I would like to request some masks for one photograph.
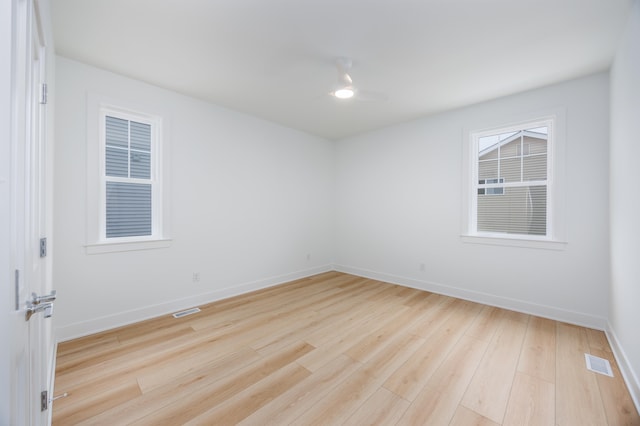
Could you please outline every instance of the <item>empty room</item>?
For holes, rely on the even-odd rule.
[[[640,425],[640,189],[640,168],[631,162],[640,155],[640,0],[415,0],[185,1],[9,0],[0,5],[0,132],[1,316],[0,425],[291,425]]]

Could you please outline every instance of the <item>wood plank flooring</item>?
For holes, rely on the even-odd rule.
[[[53,403],[53,425],[344,425],[640,425],[640,420],[603,332],[336,272],[331,272],[199,307],[203,312],[177,319],[168,316],[59,344],[54,395],[69,395]],[[608,359],[616,377],[601,376],[585,369],[584,352]]]

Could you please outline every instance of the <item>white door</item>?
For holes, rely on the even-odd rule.
[[[41,239],[46,238],[46,228],[49,209],[46,204],[47,176],[46,107],[43,95],[45,71],[45,41],[40,22],[37,0],[12,0],[11,38],[12,42],[11,69],[10,144],[10,169],[8,175],[10,238],[9,275],[13,307],[9,314],[9,364],[10,400],[8,411],[0,421],[13,425],[43,425],[48,423],[51,376],[53,362],[52,321],[49,317],[52,312],[52,301],[45,298],[50,292],[50,257],[43,243],[41,253]]]
[[[11,79],[11,66],[10,62],[12,46],[10,37],[11,19],[11,2],[0,2],[0,147],[0,316],[0,342],[9,342],[4,348],[0,348],[0,425],[8,424],[11,393],[10,380],[10,367],[11,352],[7,347],[12,344],[12,329],[9,318],[14,308],[12,301],[13,294],[12,283],[11,246],[11,187],[11,142],[10,119],[11,109],[10,105]]]

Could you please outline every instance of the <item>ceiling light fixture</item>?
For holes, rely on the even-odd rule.
[[[350,87],[347,87],[336,90],[334,93],[334,96],[339,99],[348,99],[354,96],[354,90]]]

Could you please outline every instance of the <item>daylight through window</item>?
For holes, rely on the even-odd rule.
[[[472,193],[473,201],[472,232],[479,234],[507,234],[544,237],[549,235],[548,222],[549,188],[549,156],[552,131],[552,120],[527,124],[514,128],[497,129],[472,134],[475,172],[473,178],[475,189]]]

